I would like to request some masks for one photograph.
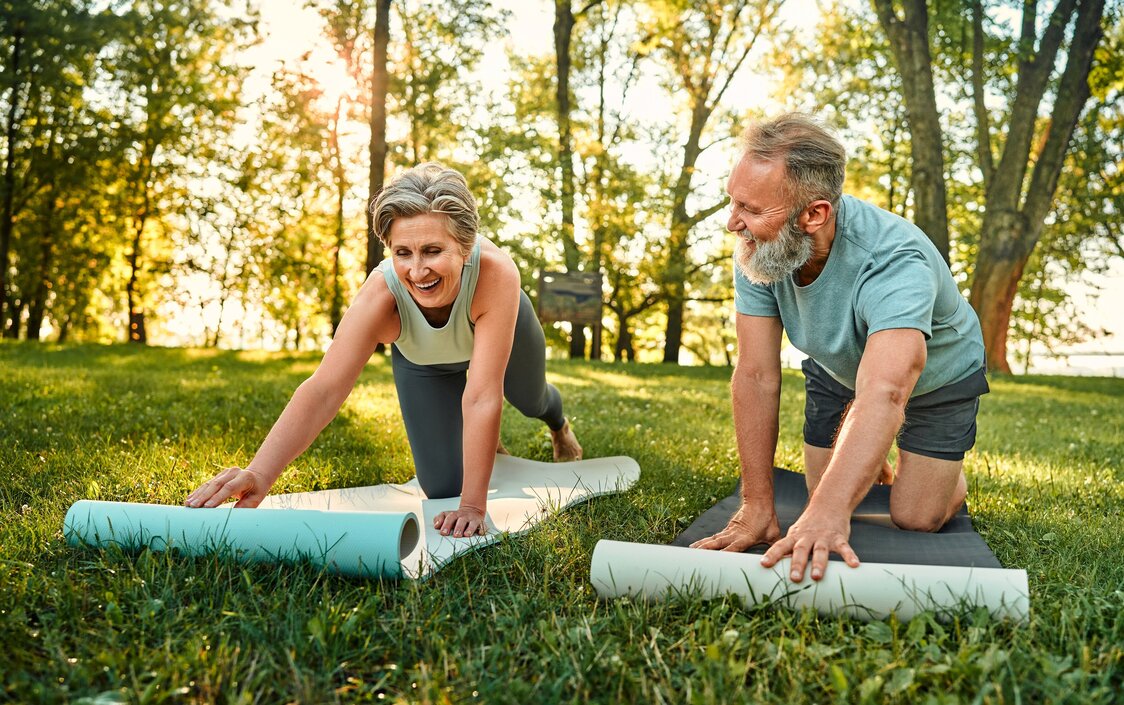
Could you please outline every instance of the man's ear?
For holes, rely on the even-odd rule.
[[[830,221],[833,215],[833,208],[830,202],[826,200],[817,200],[810,203],[801,214],[798,219],[798,223],[807,233],[813,233],[817,231]]]

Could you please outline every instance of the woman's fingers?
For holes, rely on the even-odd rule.
[[[189,507],[202,507],[211,508],[219,505],[231,498],[242,500],[235,506],[246,507],[256,507],[262,499],[256,483],[254,474],[237,467],[232,467],[223,471],[191,493],[185,500],[185,505]]]
[[[482,535],[486,533],[486,526],[482,518],[476,516],[472,513],[462,513],[458,510],[442,512],[434,518],[434,528],[438,530],[441,535],[447,536],[451,535],[456,538],[467,537],[475,535]]]

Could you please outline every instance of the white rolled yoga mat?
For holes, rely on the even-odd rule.
[[[548,515],[594,496],[625,490],[639,478],[639,465],[629,457],[614,457],[564,463],[540,462],[498,455],[489,488],[486,522],[490,533],[484,536],[459,539],[441,536],[432,526],[437,513],[457,508],[460,498],[428,500],[415,479],[401,485],[385,485],[270,496],[256,509],[233,509],[232,504],[210,509],[119,502],[79,501],[70,508],[63,523],[69,545],[119,546],[127,550],[177,548],[188,555],[225,554],[246,561],[304,560],[342,574],[375,577],[426,577],[460,554],[493,543],[504,533],[520,534]]]
[[[591,567],[591,582],[601,598],[628,596],[657,599],[679,596],[689,599],[709,598],[727,594],[738,595],[747,606],[773,601],[793,608],[812,607],[822,614],[846,614],[869,620],[880,620],[894,612],[903,622],[926,610],[959,610],[966,605],[983,606],[994,616],[1024,622],[1029,614],[1029,595],[1026,571],[997,568],[865,563],[854,569],[839,561],[830,561],[822,580],[795,583],[788,579],[789,559],[783,559],[770,569],[760,566],[761,554],[727,552],[602,540],[595,547]]]

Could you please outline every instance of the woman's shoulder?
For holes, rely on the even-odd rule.
[[[482,237],[478,239],[480,250],[479,265],[480,271],[479,278],[480,284],[491,283],[499,284],[500,288],[514,286],[519,287],[520,274],[517,266],[511,256],[502,248],[485,238]]]
[[[398,325],[398,308],[396,300],[387,282],[384,272],[375,268],[368,276],[351,305],[352,308],[357,308],[366,315],[372,316],[380,328],[387,327],[396,329]],[[394,337],[398,337],[396,331]]]
[[[513,273],[518,277],[518,270],[512,257],[503,249],[486,238],[480,237],[478,241],[480,249],[480,270],[482,276],[502,275],[504,272]]]

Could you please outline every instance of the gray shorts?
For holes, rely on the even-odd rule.
[[[962,460],[966,451],[973,447],[976,435],[976,419],[979,407],[979,397],[990,390],[982,367],[964,379],[910,399],[905,409],[905,420],[897,436],[898,449],[928,457],[949,460]],[[806,392],[804,439],[809,446],[832,448],[845,411],[854,398],[854,392],[834,379],[819,365],[809,358],[802,363]]]

